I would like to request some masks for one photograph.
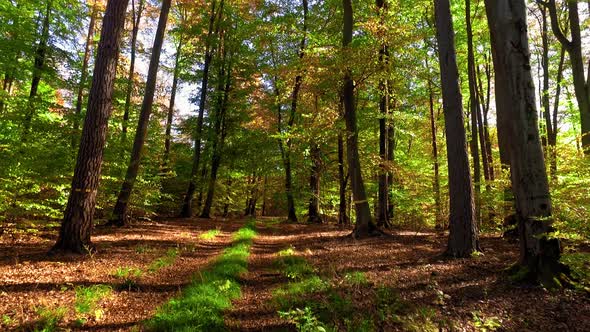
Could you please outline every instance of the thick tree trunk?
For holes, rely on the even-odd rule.
[[[512,185],[516,200],[516,210],[520,236],[520,263],[527,276],[548,286],[554,286],[561,271],[560,260],[560,244],[558,239],[547,237],[552,231],[551,202],[542,148],[540,142],[535,94],[531,71],[526,20],[526,5],[524,0],[519,1],[499,0],[485,0],[491,37],[493,57],[497,83],[496,88],[497,100],[504,100],[506,104],[497,104],[498,115],[502,114],[508,121],[499,125],[509,124],[504,128],[511,142],[510,161]]]
[[[122,125],[122,133],[121,137],[123,149],[124,152],[127,140],[128,125],[132,95],[133,91],[134,81],[135,64],[136,60],[137,38],[142,15],[145,5],[145,0],[139,0],[138,8],[135,7],[135,0],[132,0],[132,32],[130,61],[130,65],[127,80],[126,91],[126,95]]]
[[[211,10],[205,48],[205,57],[203,67],[203,75],[199,103],[199,109],[195,134],[195,141],[193,163],[188,188],[184,198],[183,204],[180,215],[186,218],[192,217],[193,213],[192,202],[196,188],[196,179],[199,167],[201,155],[201,147],[203,127],[204,110],[206,104],[210,64],[213,56],[214,48],[212,47],[213,41],[213,36],[216,35],[219,29],[219,25],[223,17],[224,0],[221,0],[220,5],[218,23],[214,31],[215,20],[216,16],[216,1],[211,1]]]
[[[308,223],[321,223],[323,222],[322,218],[320,214],[320,207],[319,205],[320,201],[319,197],[320,197],[321,156],[321,151],[318,144],[314,142],[311,145],[310,151],[312,164],[311,168],[310,177],[310,183],[311,195],[309,203],[308,214]]]
[[[466,140],[462,108],[462,98],[459,85],[459,78],[454,41],[454,33],[449,0],[435,0],[435,7],[437,38],[439,47],[439,58],[444,112],[448,160],[450,207],[449,225],[450,229],[447,254],[454,257],[469,257],[475,251],[480,251],[479,245],[477,225],[475,217],[472,184],[467,153]]]
[[[347,140],[346,138],[348,169],[351,180],[351,185],[356,215],[356,219],[355,228],[353,232],[353,237],[358,238],[364,238],[370,236],[375,233],[376,227],[371,217],[371,213],[364,185],[358,149],[358,133],[354,95],[354,82],[352,76],[352,70],[346,67],[343,80],[343,94],[344,116],[346,127]],[[354,20],[353,15],[352,0],[343,0],[343,11],[344,15],[343,34],[343,43],[344,53],[349,52],[350,45],[352,41]]]
[[[32,81],[28,101],[27,109],[24,120],[23,142],[26,141],[28,135],[31,127],[35,111],[35,103],[42,74],[45,65],[47,49],[49,37],[49,31],[50,19],[52,8],[52,1],[48,1],[45,14],[43,20],[39,42],[36,48],[35,53]]]
[[[139,169],[143,147],[146,139],[150,115],[151,115],[157,79],[157,73],[159,65],[162,46],[169,12],[171,5],[171,0],[163,0],[157,29],[152,50],[145,91],[131,155],[125,178],[114,209],[112,218],[109,224],[123,227],[126,223],[129,201],[136,179]]]
[[[90,237],[93,224],[93,218],[100,175],[109,117],[111,113],[112,98],[121,33],[124,28],[125,13],[128,2],[127,0],[110,0],[107,5],[97,55],[82,136],[73,178],[71,190],[57,241],[52,250],[79,253],[87,253],[93,249]]]
[[[180,69],[180,64],[179,66],[183,44],[182,35],[177,45],[176,54],[174,72],[173,77],[173,81],[167,116],[165,135],[165,147],[163,161],[163,169],[168,172],[168,167],[171,144],[171,134],[174,112],[175,100],[177,91]]]
[[[78,146],[80,125],[80,118],[81,118],[84,90],[87,84],[88,70],[88,66],[92,51],[94,40],[94,34],[96,18],[98,13],[98,6],[95,0],[92,6],[90,19],[86,41],[85,51],[81,71],[81,75],[78,90],[74,116],[73,120],[72,149],[74,149]]]

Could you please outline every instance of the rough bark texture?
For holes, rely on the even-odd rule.
[[[139,169],[143,147],[146,139],[148,129],[149,119],[152,112],[153,101],[154,97],[161,51],[169,13],[171,5],[171,0],[163,0],[157,29],[152,50],[145,91],[139,118],[130,160],[122,187],[119,193],[110,224],[123,227],[126,223],[129,201]]]
[[[449,226],[450,231],[447,252],[452,257],[469,257],[475,251],[479,251],[478,231],[474,214],[473,191],[466,145],[466,140],[462,108],[462,98],[459,85],[459,79],[454,42],[454,33],[449,0],[435,0],[435,7],[437,38],[439,47],[439,58],[444,112],[448,160],[450,206]]]
[[[95,24],[98,11],[98,7],[95,0],[92,6],[90,19],[86,41],[85,49],[81,71],[81,75],[78,90],[73,122],[72,145],[73,150],[78,146],[80,125],[80,120],[82,109],[84,90],[87,84],[88,70],[88,66],[93,47]]]
[[[347,140],[346,138],[348,169],[351,180],[351,185],[356,215],[356,219],[355,228],[352,235],[356,238],[362,238],[370,236],[375,232],[376,228],[371,217],[371,213],[365,189],[361,171],[358,148],[358,130],[357,126],[354,93],[354,84],[350,67],[345,70],[343,81],[343,94],[344,116],[346,127]],[[343,44],[344,52],[348,52],[352,41],[354,20],[353,15],[352,0],[343,0],[344,17],[343,34]]]
[[[128,0],[110,0],[106,8],[98,51],[88,103],[87,112],[85,120],[70,194],[57,241],[52,250],[79,253],[85,253],[92,249],[91,234],[94,213],[108,123],[111,111],[113,88],[116,72],[116,66],[127,4]]]
[[[524,0],[517,1],[501,0],[485,0],[491,36],[494,66],[496,73],[496,91],[497,99],[507,101],[507,104],[498,104],[497,111],[507,119],[505,130],[511,142],[510,163],[512,185],[516,200],[516,209],[520,239],[520,264],[531,278],[547,285],[554,285],[556,276],[562,271],[559,263],[560,251],[559,239],[546,237],[552,231],[551,202],[538,126],[538,116],[536,107],[534,86],[531,73],[526,14],[526,5]]]
[[[204,110],[206,104],[208,84],[210,64],[213,56],[214,48],[212,47],[213,41],[213,36],[217,34],[219,26],[219,21],[222,21],[224,1],[221,0],[219,12],[219,17],[217,26],[214,32],[214,27],[216,19],[216,1],[211,1],[211,10],[205,48],[205,57],[203,67],[203,75],[199,103],[199,110],[197,120],[197,126],[195,132],[195,144],[194,149],[193,162],[189,184],[187,191],[185,195],[180,215],[186,218],[191,217],[193,213],[192,203],[195,191],[197,187],[196,182],[201,156],[201,147],[203,127]]]
[[[130,62],[126,88],[126,96],[122,126],[122,134],[121,139],[124,147],[126,145],[128,128],[128,123],[130,111],[132,92],[133,92],[135,67],[137,43],[137,38],[142,15],[145,5],[145,0],[139,0],[138,7],[135,7],[135,0],[132,0],[132,32]]]
[[[320,199],[321,161],[321,151],[319,145],[314,142],[311,145],[310,151],[312,164],[310,174],[310,182],[311,196],[309,201],[308,212],[308,222],[313,223],[321,223],[323,222],[322,218],[320,214]]]
[[[348,214],[347,203],[347,198],[346,191],[347,193],[348,174],[345,170],[344,149],[344,142],[343,135],[339,132],[338,139],[338,160],[339,182],[339,203],[338,224],[350,224],[350,219]]]

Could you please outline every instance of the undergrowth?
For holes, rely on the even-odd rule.
[[[247,272],[247,262],[252,241],[256,234],[254,224],[251,221],[233,235],[234,244],[225,250],[209,269],[195,276],[191,284],[182,293],[180,297],[171,300],[157,311],[156,315],[145,324],[147,331],[225,331],[223,311],[231,307],[231,300],[241,297],[241,290],[238,280],[240,275]]]
[[[200,239],[207,240],[212,240],[216,237],[221,233],[219,229],[212,229],[200,235]]]

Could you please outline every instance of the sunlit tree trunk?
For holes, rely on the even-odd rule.
[[[433,190],[435,201],[435,229],[440,230],[444,229],[444,222],[442,214],[442,210],[440,188],[439,163],[436,120],[434,105],[434,90],[432,86],[431,78],[428,78],[429,101],[430,119],[431,142],[434,174],[433,185]],[[428,60],[426,60],[426,67],[429,68],[428,64]]]
[[[165,147],[163,161],[163,168],[167,171],[169,160],[171,145],[171,136],[175,102],[178,85],[179,76],[180,70],[180,64],[181,55],[183,44],[182,36],[181,36],[176,49],[176,53],[174,70],[172,87],[167,116],[165,134]]]
[[[310,184],[311,196],[309,201],[308,214],[308,222],[313,223],[321,223],[323,222],[322,218],[320,214],[320,191],[321,169],[321,151],[319,146],[317,142],[312,142],[310,150],[311,159],[312,163],[310,175]]]
[[[157,74],[168,16],[171,5],[171,0],[163,0],[157,29],[152,50],[144,97],[136,131],[130,160],[122,186],[117,199],[110,224],[123,227],[126,223],[129,201],[137,176],[139,169],[143,147],[147,136],[150,115],[151,115],[157,79]]]
[[[473,191],[468,158],[462,108],[462,98],[459,85],[459,75],[457,66],[454,39],[454,32],[449,0],[435,0],[436,31],[439,48],[439,59],[446,135],[448,162],[450,206],[449,227],[449,238],[447,250],[447,254],[454,257],[469,257],[475,251],[480,251],[477,226],[475,215],[473,197]]]
[[[354,82],[352,76],[352,72],[350,68],[344,69],[343,90],[344,117],[346,125],[346,138],[348,169],[351,180],[352,193],[356,212],[356,219],[355,228],[353,234],[354,238],[363,238],[372,235],[377,228],[373,222],[362,176],[361,167],[358,149],[358,131],[355,106],[354,93]],[[345,54],[345,58],[351,56],[345,53],[350,52],[350,46],[352,41],[354,20],[353,15],[352,0],[343,0],[344,25],[343,26],[343,47]]]
[[[535,94],[531,71],[527,29],[526,5],[524,0],[517,1],[501,0],[486,0],[485,4],[490,28],[494,66],[496,74],[496,95],[506,103],[498,104],[497,110],[507,121],[498,125],[507,125],[504,129],[511,143],[511,147],[509,155],[512,185],[516,200],[516,209],[520,239],[520,265],[525,271],[527,276],[548,286],[554,286],[562,269],[559,263],[560,253],[559,239],[547,237],[552,230],[551,202],[542,148],[539,135],[537,106],[535,102]]]
[[[92,231],[97,192],[100,176],[108,123],[111,112],[113,89],[116,73],[116,66],[127,4],[128,0],[110,0],[107,5],[106,12],[104,18],[88,103],[87,110],[70,193],[60,230],[58,239],[52,250],[79,253],[87,253],[93,249],[90,237]]]

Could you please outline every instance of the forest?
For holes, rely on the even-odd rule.
[[[41,0],[1,0],[0,5],[0,331],[590,331],[590,1],[584,0]]]

